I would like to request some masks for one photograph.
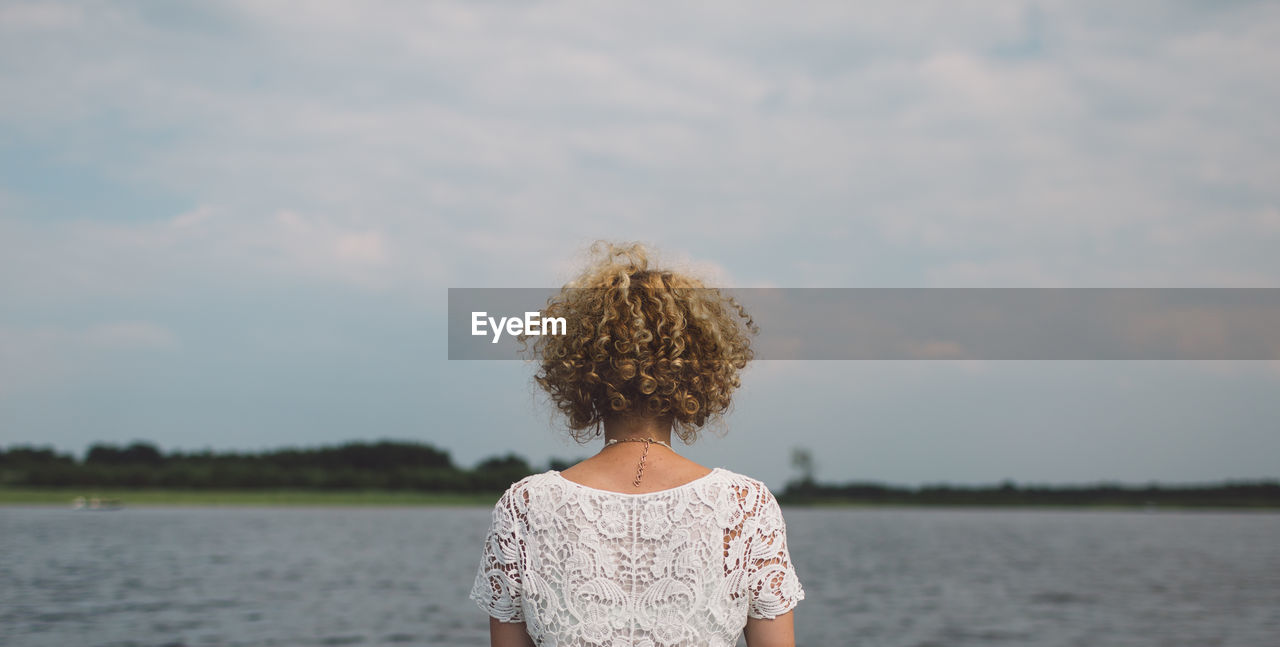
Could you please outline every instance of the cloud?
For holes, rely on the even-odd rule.
[[[219,4],[5,3],[0,9],[0,83],[0,298],[6,365],[36,368],[0,373],[9,392],[47,372],[77,376],[83,358],[159,357],[188,348],[221,360],[244,335],[269,348],[290,330],[304,331],[309,350],[345,347],[402,358],[446,286],[550,287],[564,282],[581,266],[575,253],[597,238],[650,241],[678,263],[700,262],[715,280],[738,286],[825,287],[1270,287],[1278,284],[1280,125],[1271,115],[1280,100],[1280,8],[1272,3],[1124,5],[994,2],[977,11],[951,3],[695,4],[307,3],[244,0]],[[929,387],[904,379],[881,390],[921,411],[920,428],[950,427],[915,405],[965,382],[949,374]],[[816,412],[847,400],[837,379],[812,383]],[[933,373],[941,364],[981,372],[981,364],[902,361],[888,370]],[[264,359],[284,384],[324,372]],[[173,332],[173,347],[145,329],[94,327],[143,320]],[[451,382],[459,368],[423,368],[413,378]],[[784,389],[789,379],[763,364],[761,388]],[[1163,408],[1167,396],[1154,390],[1133,407]],[[8,399],[39,424],[47,419],[39,406]],[[395,346],[376,325],[401,325]],[[420,405],[418,396],[395,404],[404,412]],[[338,324],[325,317],[359,312]],[[461,396],[457,411],[476,410]]]
[[[152,349],[168,349],[177,345],[177,337],[166,328],[150,322],[114,322],[93,326],[80,332],[71,333],[72,342],[80,341],[91,347],[113,350]]]
[[[83,18],[83,13],[79,7],[74,6],[27,2],[10,4],[0,7],[0,29],[27,29],[32,30],[66,28],[81,25]]]
[[[110,321],[79,327],[53,326],[0,326],[0,395],[10,396],[49,386],[65,387],[67,381],[83,377],[110,365],[121,355],[172,351],[180,346],[180,338],[164,325],[146,321]]]
[[[352,288],[379,291],[408,282],[433,265],[429,260],[399,254],[383,229],[346,224],[325,216],[283,209],[267,217],[232,213],[207,204],[165,220],[136,222],[104,222],[84,220],[44,225],[12,225],[9,229],[28,243],[0,261],[8,278],[0,286],[12,299],[46,300],[52,295],[71,300],[110,294],[135,297],[163,295],[175,287],[175,282],[216,278],[226,288],[245,288],[258,281],[334,283]]]
[[[85,135],[67,154],[137,185],[162,187],[234,213],[320,212],[365,235],[360,258],[394,255],[391,231],[439,258],[439,272],[493,283],[525,260],[495,250],[541,244],[544,257],[569,251],[583,238],[645,235],[689,249],[709,249],[736,274],[781,239],[783,260],[753,282],[806,283],[805,262],[844,265],[825,280],[854,285],[871,273],[902,285],[976,264],[1035,267],[1004,281],[1040,275],[1045,285],[1069,284],[1086,275],[1132,284],[1158,272],[1171,284],[1206,275],[1280,278],[1261,250],[1278,234],[1249,215],[1276,210],[1275,126],[1265,117],[1276,100],[1273,7],[1255,4],[1211,11],[1169,8],[1157,23],[1130,12],[1108,17],[1075,5],[1000,3],[979,15],[941,3],[922,9],[751,8],[726,21],[720,10],[683,8],[678,14],[597,6],[520,8],[455,4],[364,7],[321,3],[303,17],[285,4],[250,2],[202,9],[199,19],[177,24],[123,6],[84,5],[93,21],[67,22],[41,40],[13,27],[5,40],[21,62],[5,79],[20,100],[0,109],[0,120],[50,145],[59,128]],[[1246,254],[1204,253],[1182,231],[1210,220],[1240,223],[1226,240],[1246,241]],[[81,130],[92,118],[105,119],[122,140]],[[864,267],[834,256],[840,248],[877,256]],[[812,232],[822,232],[834,248],[811,257]],[[472,269],[465,254],[490,254]],[[489,240],[479,247],[440,241]]]

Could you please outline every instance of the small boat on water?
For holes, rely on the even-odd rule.
[[[79,510],[119,510],[124,508],[122,501],[118,499],[94,497],[88,497],[78,496],[73,499],[72,504],[72,509]]]

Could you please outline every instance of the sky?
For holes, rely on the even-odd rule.
[[[1280,287],[1280,120],[1280,4],[1262,2],[574,3],[112,2],[31,3],[0,1],[0,446],[36,443],[80,454],[92,443],[146,440],[167,450],[254,450],[395,438],[437,444],[464,466],[511,451],[537,462],[594,454],[569,440],[520,362],[448,361],[444,323],[448,287],[557,287],[575,275],[592,240],[645,241],[667,265],[727,287]],[[796,474],[786,458],[795,446],[813,451],[818,479],[906,484],[1202,482],[1280,477],[1280,366],[1270,361],[929,361],[761,361],[748,367],[731,415],[685,450],[694,460],[751,474],[777,489]]]

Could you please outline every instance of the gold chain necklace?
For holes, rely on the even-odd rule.
[[[606,447],[622,442],[644,442],[645,446],[640,458],[637,468],[637,473],[633,483],[633,487],[639,487],[648,451],[652,444],[658,444],[666,447],[672,449],[670,445],[663,441],[650,438],[627,438],[623,439],[611,439],[605,442]]]

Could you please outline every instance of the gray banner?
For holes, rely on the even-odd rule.
[[[1280,289],[1272,288],[1012,288],[727,288],[720,291],[739,300],[761,329],[753,344],[758,360],[955,359],[1026,360],[1280,360]],[[525,360],[512,331],[557,332],[557,322],[542,321],[541,309],[560,289],[502,288],[450,288],[448,312],[449,359]]]

